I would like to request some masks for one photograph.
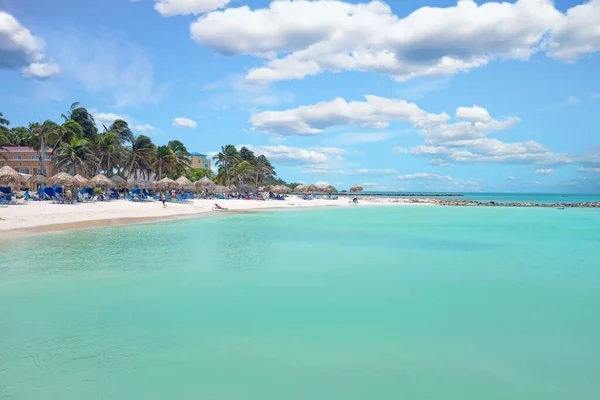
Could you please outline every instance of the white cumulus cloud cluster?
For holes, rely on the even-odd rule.
[[[198,123],[190,119],[182,117],[178,117],[173,119],[173,126],[179,128],[196,128]]]
[[[24,78],[46,79],[56,75],[61,71],[57,64],[50,62],[43,62],[45,45],[42,39],[34,35],[25,27],[21,25],[17,19],[7,12],[0,11],[0,69],[14,69],[21,68],[22,74]]]
[[[187,15],[191,14],[196,15],[225,7],[229,2],[229,0],[158,0],[154,6],[155,10],[165,17],[168,17],[180,15]]]
[[[318,149],[306,149],[281,145],[265,146],[241,145],[237,148],[245,147],[252,151],[258,155],[265,155],[268,159],[282,164],[293,165],[299,165],[312,166],[318,168],[323,166],[327,168],[327,163],[330,159],[332,155],[344,153],[344,150],[332,148]]]
[[[554,173],[554,170],[549,168],[544,168],[546,169],[537,169],[535,170],[535,174],[540,175],[549,175]]]
[[[577,5],[562,13],[554,5],[552,0],[518,0],[514,2],[489,1],[478,4],[473,0],[458,0],[454,7],[421,7],[405,17],[396,16],[385,2],[377,1],[355,4],[332,0],[302,1],[281,0],[271,2],[268,7],[253,10],[246,6],[209,12],[199,17],[190,27],[192,39],[227,55],[252,55],[266,60],[264,66],[250,70],[245,77],[248,81],[265,82],[298,79],[328,71],[370,71],[388,75],[401,82],[418,77],[446,76],[483,66],[496,59],[525,60],[537,52],[544,51],[551,57],[568,62],[600,49],[600,0],[593,0]],[[166,3],[197,4],[219,2],[219,0],[161,0],[159,4]],[[195,13],[192,7],[184,7],[188,11],[176,13]]]
[[[347,126],[360,126],[365,128],[380,129],[387,128],[393,121],[412,125],[425,138],[425,144],[408,149],[396,146],[393,151],[400,154],[409,154],[431,158],[430,163],[442,167],[457,163],[474,163],[493,162],[533,164],[551,164],[570,163],[571,159],[565,155],[554,153],[537,142],[531,141],[508,143],[487,136],[492,133],[506,130],[519,123],[519,118],[511,117],[501,120],[493,119],[486,109],[476,105],[469,107],[460,107],[456,110],[454,119],[447,113],[429,113],[415,104],[400,100],[367,95],[364,101],[347,101],[339,97],[333,100],[281,111],[267,111],[252,115],[250,121],[253,130],[283,135],[321,135],[329,128]]]

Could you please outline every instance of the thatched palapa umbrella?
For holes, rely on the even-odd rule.
[[[303,193],[306,189],[307,188],[303,185],[301,184],[297,186],[293,189],[294,192],[299,193]]]
[[[116,175],[110,178],[114,185],[114,187],[121,189],[127,188],[128,184],[126,180],[120,176],[118,175]]]
[[[0,186],[14,186],[19,187],[27,183],[26,179],[20,175],[17,171],[13,169],[9,166],[5,166],[0,169]]]
[[[77,179],[69,174],[65,172],[60,173],[56,174],[48,179],[48,184],[53,186],[70,187],[77,187],[79,184]]]
[[[86,187],[90,185],[90,183],[88,179],[78,174],[73,177],[79,182],[79,187]]]
[[[180,187],[179,183],[176,182],[169,178],[164,178],[157,183],[157,187],[162,190],[178,189]]]
[[[199,180],[195,182],[195,186],[200,189],[210,189],[215,187],[216,185],[212,180],[205,176]]]
[[[48,183],[48,179],[46,176],[37,174],[39,175],[33,175],[33,176],[29,178],[28,183],[33,186],[34,185],[47,185]]]
[[[134,180],[134,181],[130,183],[130,186],[141,189],[148,189],[152,187],[154,183],[147,180],[141,179],[137,179],[139,180]]]
[[[329,185],[322,189],[323,192],[331,194],[332,193],[337,193],[337,189],[331,185]]]
[[[350,188],[350,192],[354,193],[356,192],[360,192],[364,190],[362,186],[358,185],[354,186]]]
[[[282,185],[278,185],[274,187],[271,190],[273,193],[282,194],[288,193],[292,191],[289,187]]]
[[[95,187],[102,188],[106,188],[114,186],[114,183],[108,178],[104,175],[102,174],[98,174],[89,180],[89,184]]]
[[[189,179],[184,176],[180,176],[175,182],[177,182],[182,188],[192,190],[190,189],[194,189],[195,186],[194,185]]]
[[[321,191],[322,189],[313,184],[312,184],[308,186],[305,191],[309,193],[316,193]]]
[[[216,185],[211,191],[213,192],[211,193],[227,193],[231,191],[228,187],[220,185]]]

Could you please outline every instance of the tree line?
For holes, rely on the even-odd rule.
[[[78,103],[73,103],[67,112],[61,115],[60,123],[48,120],[41,123],[35,122],[27,126],[9,127],[10,123],[0,111],[0,150],[5,146],[26,146],[40,152],[40,173],[44,173],[44,159],[46,150],[51,150],[54,170],[68,172],[74,175],[79,170],[86,178],[102,173],[109,177],[118,175],[126,179],[161,179],[167,177],[174,179],[184,176],[193,181],[200,179],[205,176],[222,185],[231,186],[235,185],[242,190],[249,190],[264,185],[286,184],[293,187],[296,183],[288,183],[278,178],[274,167],[265,155],[256,155],[246,147],[239,149],[232,145],[225,145],[213,158],[218,169],[216,174],[210,169],[196,169],[191,166],[191,156],[185,145],[180,140],[171,140],[165,145],[155,145],[149,136],[134,134],[126,121],[119,119],[107,126],[103,125],[99,130],[92,115]]]

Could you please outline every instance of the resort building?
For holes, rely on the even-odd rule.
[[[37,151],[30,147],[16,147],[6,146],[0,149],[0,166],[8,165],[19,173],[33,175],[40,173],[41,162],[40,157],[40,151]],[[52,149],[48,148],[45,151],[45,175],[49,177],[53,175],[52,157],[51,156]]]
[[[210,169],[211,167],[211,161],[205,154],[197,153],[199,152],[194,152],[190,154],[191,160],[191,166],[192,168],[201,169]]]

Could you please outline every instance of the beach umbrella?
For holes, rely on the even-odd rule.
[[[305,191],[306,189],[307,188],[303,185],[301,184],[297,186],[292,190],[297,193],[301,193]]]
[[[362,186],[358,185],[354,186],[350,188],[350,192],[354,193],[356,192],[360,192],[364,190]]]
[[[208,177],[204,176],[204,177],[197,181],[195,183],[196,188],[203,189],[210,189],[215,187],[216,186],[214,182],[210,179]]]
[[[305,191],[309,193],[316,193],[321,191],[322,189],[313,184],[312,184],[308,186]]]
[[[157,183],[157,187],[162,190],[178,189],[180,187],[179,183],[178,183],[173,180],[169,178],[164,178]]]
[[[195,187],[193,183],[189,179],[184,176],[180,176],[176,181],[182,188],[188,189],[192,189]]]
[[[118,175],[116,175],[110,178],[116,188],[126,188],[128,185],[127,181],[125,179]]]
[[[73,177],[79,182],[79,187],[86,187],[90,184],[88,179],[78,174]]]
[[[337,189],[331,185],[329,185],[322,189],[325,193],[329,193],[329,194],[333,193],[337,193]]]
[[[291,192],[291,190],[289,187],[282,185],[278,185],[274,187],[270,190],[274,193],[281,194],[283,194]]]
[[[212,193],[224,193],[232,191],[228,188],[228,187],[220,185],[216,185],[212,190]]]
[[[102,174],[98,174],[89,180],[89,184],[90,184],[95,187],[104,188],[106,188],[114,186],[114,183],[108,178],[104,175]]]
[[[152,187],[154,183],[147,180],[142,179],[138,179],[128,183],[130,184],[130,186],[141,189],[148,189]]]
[[[27,180],[23,177],[15,170],[9,166],[5,166],[0,169],[0,186],[15,186],[19,187],[22,185],[27,183]]]
[[[37,174],[39,175],[33,175],[33,176],[29,178],[28,183],[31,185],[47,185],[48,181],[48,179],[46,176]]]
[[[56,174],[48,179],[48,184],[53,186],[70,187],[77,187],[79,184],[76,178],[69,174],[65,172],[61,172]]]

